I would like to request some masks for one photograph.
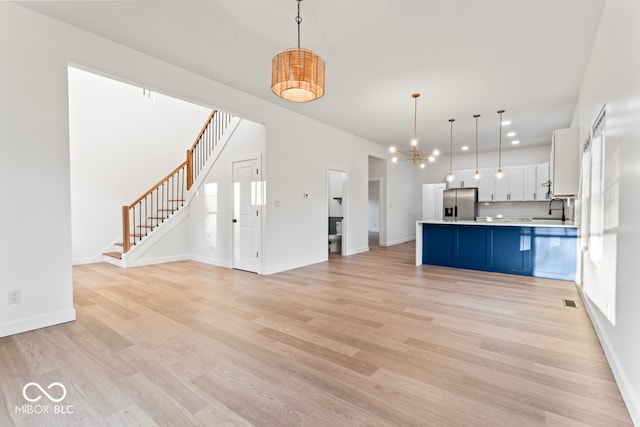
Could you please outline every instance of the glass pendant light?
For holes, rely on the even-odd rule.
[[[473,116],[475,119],[476,132],[475,139],[475,148],[476,164],[475,173],[473,177],[476,181],[480,179],[481,177],[478,166],[478,119],[480,116],[480,114],[476,114]]]
[[[500,179],[503,177],[503,173],[501,167],[501,144],[502,138],[501,140],[503,122],[502,120],[502,116],[505,111],[506,110],[498,110],[497,112],[499,115],[499,162],[498,169],[495,175],[496,179]]]
[[[450,166],[449,173],[446,178],[447,182],[452,182],[455,178],[452,171],[452,160],[453,156],[452,141],[453,127],[453,123],[456,119],[449,119],[450,125]]]

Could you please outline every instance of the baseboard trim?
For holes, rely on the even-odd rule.
[[[367,246],[365,247],[358,248],[350,250],[349,250],[344,254],[347,256],[349,256],[361,253],[367,252],[371,249]]]
[[[103,262],[103,255],[99,255],[94,257],[89,257],[72,259],[72,265],[82,265],[87,264],[98,263]]]
[[[232,265],[231,261],[224,260],[220,260],[212,258],[203,257],[203,256],[192,255],[188,258],[193,261],[220,267],[232,269]]]
[[[581,295],[585,308],[600,342],[617,384],[628,411],[634,424],[640,426],[640,402],[635,394],[630,382],[621,365],[615,352],[609,342],[603,328],[595,314],[595,310],[598,310],[584,292],[580,286],[576,286]]]
[[[415,236],[409,236],[404,238],[403,238],[385,242],[382,246],[391,246],[399,244],[405,243],[416,240]]]
[[[328,261],[328,252],[324,257],[319,257],[309,258],[305,260],[293,263],[288,263],[264,268],[261,274],[268,275],[290,270],[303,267],[314,264]]]
[[[0,337],[4,337],[47,327],[76,320],[76,313],[75,308],[61,311],[22,319],[2,324],[0,324]]]
[[[173,255],[161,257],[150,258],[146,258],[141,260],[139,259],[132,262],[127,261],[126,268],[159,264],[173,262],[189,260],[192,259],[187,255],[180,254],[182,255]]]

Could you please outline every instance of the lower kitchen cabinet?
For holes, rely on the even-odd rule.
[[[429,225],[429,236],[434,241],[440,243],[426,246],[423,249],[423,264],[425,259],[430,259],[435,265],[450,266],[454,266],[454,256],[453,251],[454,235],[455,229],[448,225],[434,225]],[[426,228],[423,227],[423,233],[426,233]]]
[[[530,242],[531,232],[529,227],[517,227],[506,226],[502,227],[490,227],[491,238],[490,245],[490,252],[491,256],[488,264],[490,271],[494,271],[522,275],[531,275],[531,247]]]
[[[576,247],[577,229],[569,227],[541,227],[431,224],[423,223],[423,240],[422,263],[428,264],[555,279],[574,281],[576,266]]]

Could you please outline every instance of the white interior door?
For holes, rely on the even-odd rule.
[[[263,190],[260,178],[259,163],[258,159],[252,159],[241,161],[233,162],[233,225],[232,229],[233,239],[233,268],[254,272],[258,272],[260,263],[261,239],[261,209],[263,202]]]

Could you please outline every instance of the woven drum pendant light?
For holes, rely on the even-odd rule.
[[[298,27],[298,47],[285,50],[274,57],[272,61],[272,92],[282,98],[292,102],[309,102],[324,96],[325,64],[324,60],[312,51],[300,47],[300,24],[302,20],[300,16],[300,4],[302,0],[298,0],[298,13],[296,20]]]

